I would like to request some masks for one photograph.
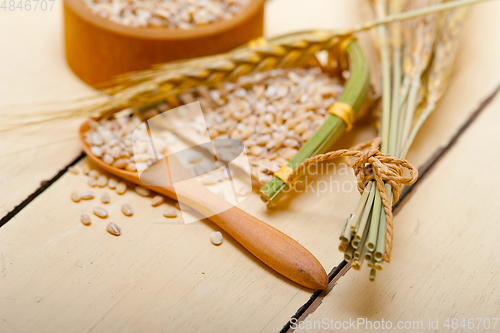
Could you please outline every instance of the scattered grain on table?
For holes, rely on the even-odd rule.
[[[89,226],[91,224],[91,220],[90,216],[89,216],[86,214],[82,214],[80,218],[81,223],[87,226]]]
[[[124,182],[119,182],[116,187],[116,191],[119,195],[123,195],[127,190],[127,184]]]
[[[101,202],[105,204],[111,203],[110,202],[110,196],[108,192],[104,192],[101,197]]]
[[[71,194],[71,200],[75,202],[79,202],[82,199],[80,193],[76,191],[73,191]]]
[[[93,169],[94,170],[90,170],[88,173],[88,176],[96,179],[100,176],[100,174],[97,170]]]
[[[133,208],[128,204],[123,204],[121,208],[123,214],[127,216],[132,216],[134,213]]]
[[[178,216],[177,211],[173,209],[168,209],[164,211],[163,212],[163,216],[167,217],[168,218],[174,218]]]
[[[157,195],[152,198],[151,205],[154,207],[160,206],[164,201],[164,200],[163,196]]]
[[[151,191],[148,189],[141,186],[136,186],[135,188],[135,192],[142,196],[146,197],[150,195]]]
[[[115,177],[114,179],[113,177],[109,179],[108,183],[108,187],[111,189],[115,189],[118,183],[118,182]]]
[[[219,245],[221,244],[223,240],[223,236],[222,236],[221,232],[217,231],[216,232],[212,232],[211,236],[211,240],[214,245]]]
[[[69,172],[73,174],[78,175],[79,173],[79,172],[78,168],[74,166],[70,166],[68,169]]]
[[[97,179],[97,185],[100,187],[104,187],[106,186],[108,182],[108,178],[104,175],[100,175]]]
[[[115,236],[119,236],[121,233],[121,228],[117,225],[114,223],[108,223],[106,229],[109,233]]]
[[[95,196],[95,194],[93,192],[89,191],[83,191],[85,192],[81,192],[80,195],[81,199],[86,200],[90,200],[94,198]]]
[[[91,187],[95,187],[97,186],[97,182],[96,178],[89,176],[88,179],[88,185]]]
[[[94,207],[93,213],[97,216],[101,218],[106,218],[108,217],[108,213],[106,209],[100,207],[96,207],[95,209]]]

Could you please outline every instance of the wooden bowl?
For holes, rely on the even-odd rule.
[[[232,18],[228,20],[222,20],[208,25],[187,30],[162,28],[139,28],[122,25],[95,14],[80,0],[64,0],[65,42],[67,62],[75,74],[88,84],[94,86],[110,81],[114,76],[122,73],[150,68],[154,64],[158,64],[176,60],[211,55],[228,51],[262,35],[263,29],[264,0],[250,0],[246,6]]]

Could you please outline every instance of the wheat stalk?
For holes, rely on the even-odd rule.
[[[419,108],[418,116],[415,121],[410,134],[406,143],[404,155],[408,150],[420,128],[429,115],[435,108],[437,103],[445,91],[447,86],[460,35],[463,29],[466,13],[466,8],[458,8],[442,15],[440,22],[440,34],[435,47],[434,58],[428,74],[428,78],[426,86],[425,101]]]
[[[399,131],[396,152],[398,156],[404,147],[402,145],[406,140],[410,132],[413,121],[415,109],[419,103],[418,98],[421,85],[421,76],[429,64],[431,57],[436,36],[436,31],[438,18],[437,14],[432,14],[420,19],[415,19],[406,23],[404,29],[404,35],[412,38],[411,46],[407,49],[407,53],[405,62],[407,79],[405,83],[408,87],[402,89],[408,89],[408,94],[406,104],[403,115],[400,119],[402,126],[398,127]],[[426,7],[430,5],[434,5],[440,0],[419,0],[411,3],[412,6]]]

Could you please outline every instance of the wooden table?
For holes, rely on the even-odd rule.
[[[356,272],[343,263],[337,248],[337,240],[344,218],[353,210],[359,196],[355,191],[322,193],[308,192],[288,199],[272,210],[266,210],[255,192],[242,204],[242,208],[296,239],[317,257],[332,277],[328,290],[320,294],[300,287],[273,272],[226,235],[223,245],[215,248],[208,239],[217,226],[202,222],[184,225],[179,218],[172,224],[161,215],[163,209],[151,207],[150,200],[130,191],[121,197],[111,193],[110,218],[122,227],[123,235],[114,238],[104,231],[105,222],[94,219],[93,227],[85,227],[78,221],[79,215],[95,206],[95,202],[72,203],[68,197],[72,190],[86,188],[86,178],[65,172],[68,166],[75,163],[79,166],[87,163],[77,142],[77,128],[82,119],[63,121],[0,134],[0,216],[3,225],[0,229],[0,332],[130,331],[175,332],[274,332],[289,329],[290,318],[298,318],[303,329],[331,320],[346,321],[362,318],[373,321],[422,321],[425,328],[413,331],[432,331],[427,322],[438,320],[441,332],[446,319],[500,318],[500,255],[498,250],[500,179],[497,172],[500,109],[500,46],[491,40],[500,29],[500,2],[491,2],[474,7],[468,20],[450,89],[422,129],[408,157],[421,170],[421,177],[395,211],[395,239],[392,262],[379,274],[375,283],[369,283],[366,271]],[[15,104],[56,100],[88,94],[92,91],[74,76],[65,63],[62,42],[61,3],[57,1],[52,12],[2,12],[0,22],[0,112],[20,112],[30,105],[11,106]],[[364,2],[320,0],[308,1],[272,0],[266,7],[266,34],[270,36],[303,29],[339,27],[361,22]],[[366,124],[346,135],[336,147],[346,147],[375,135],[375,128]],[[129,219],[118,212],[124,202],[133,202],[135,215]],[[355,184],[351,174],[338,173],[332,177],[341,184]],[[360,36],[367,53],[371,52],[366,33]],[[459,326],[457,331],[472,331]]]

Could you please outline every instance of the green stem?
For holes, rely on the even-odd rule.
[[[344,91],[339,100],[339,101],[352,106],[354,115],[356,115],[364,102],[370,88],[369,71],[368,65],[363,53],[357,42],[353,40],[346,48],[346,52],[349,60],[351,75],[345,86]],[[319,154],[325,153],[340,137],[346,129],[346,125],[341,119],[334,115],[330,115],[323,124],[306,143],[299,151],[297,155],[286,164],[294,169],[306,159]],[[282,194],[288,190],[288,186],[283,181],[277,177],[273,177],[271,181],[262,188],[261,193],[261,198],[268,203],[274,203]]]
[[[400,93],[402,70],[401,66],[402,64],[402,39],[401,22],[394,22],[392,29],[393,51],[393,77],[392,84],[393,82],[392,98],[389,141],[388,153],[392,155],[396,152],[397,144],[396,138],[397,138],[400,109],[400,97],[402,97]],[[395,0],[391,2],[391,13],[397,13],[402,11],[403,1],[401,0]]]
[[[365,206],[368,199],[369,193],[371,192],[373,185],[371,181],[366,187],[358,203],[355,211],[353,220],[351,226],[351,230],[355,230],[361,219],[361,216]]]
[[[350,262],[352,260],[353,256],[354,249],[351,244],[349,246],[345,252],[344,255],[344,259],[346,262]]]
[[[373,207],[371,224],[368,236],[366,240],[366,246],[368,251],[372,252],[375,250],[379,228],[380,217],[380,213],[382,206],[382,201],[380,195],[379,189],[377,188]]]
[[[341,244],[339,246],[340,251],[344,252],[346,248],[350,241],[352,234],[353,230],[351,227],[352,224],[354,219],[354,215],[352,213],[351,215],[346,221],[345,226],[344,224],[344,229],[340,237]]]
[[[436,104],[432,103],[434,104],[428,104],[425,109],[420,116],[415,124],[412,128],[411,132],[406,142],[405,143],[404,150],[402,151],[402,155],[405,155],[405,153],[411,145],[413,142],[420,128],[434,108]]]
[[[382,101],[383,105],[382,116],[382,121],[379,135],[382,139],[381,150],[382,153],[387,153],[388,151],[389,144],[388,140],[390,131],[391,101],[391,79],[390,74],[389,53],[387,37],[387,31],[385,26],[379,26],[378,30],[380,46],[380,54],[382,66]],[[384,2],[379,1],[377,4],[377,14],[381,17],[385,16],[386,9]]]
[[[373,204],[376,191],[375,192],[376,186],[373,186],[369,194],[369,197],[365,206],[363,212],[361,219],[355,231],[354,238],[352,242],[353,247],[356,248],[359,246],[361,240],[368,222]]]
[[[411,128],[414,119],[414,115],[416,107],[416,103],[419,87],[420,89],[420,75],[416,75],[412,81],[407,103],[406,111],[404,115],[404,122],[402,131],[399,140],[397,155],[402,156]]]

